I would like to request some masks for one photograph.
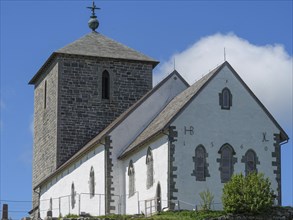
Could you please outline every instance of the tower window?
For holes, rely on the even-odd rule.
[[[152,152],[150,146],[147,151],[146,161],[147,171],[147,181],[146,186],[147,184],[147,189],[148,189],[153,186],[153,158]]]
[[[223,89],[221,93],[219,93],[219,103],[221,107],[221,109],[224,109],[229,110],[232,105],[232,95],[229,89],[227,87]]]
[[[128,169],[129,185],[129,197],[133,196],[135,193],[135,173],[134,169],[133,162],[134,161],[130,160]]]
[[[94,197],[95,193],[95,175],[93,167],[91,167],[90,174],[89,182],[89,186],[90,196],[91,198]]]
[[[110,76],[108,72],[108,71],[105,70],[102,74],[102,99],[109,99],[110,95]]]

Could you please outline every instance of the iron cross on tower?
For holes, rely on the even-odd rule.
[[[92,12],[92,16],[91,14],[90,19],[88,23],[89,27],[93,30],[91,31],[95,31],[98,28],[99,24],[99,20],[98,22],[97,17],[95,14],[95,10],[99,9],[101,8],[96,7],[94,0],[91,7],[87,7],[89,10],[90,8]]]
[[[94,0],[91,7],[86,7],[89,9],[91,9],[92,13],[91,19],[92,18],[96,18],[95,14],[95,10],[99,9],[101,8],[96,7]]]

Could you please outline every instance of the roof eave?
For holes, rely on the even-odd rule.
[[[50,64],[51,63],[52,63],[55,58],[56,58],[57,54],[56,52],[53,52],[50,56],[45,62],[42,66],[29,82],[28,84],[30,85],[34,85],[42,74],[42,73]]]
[[[152,139],[156,137],[161,134],[165,134],[164,133],[165,128],[164,128],[160,130],[149,137],[145,140],[136,145],[135,147],[130,150],[126,152],[123,152],[118,158],[119,160],[123,160],[124,159],[128,156],[134,152],[142,146],[149,142]]]
[[[45,69],[51,64],[58,54],[79,56],[90,57],[96,57],[113,59],[124,60],[131,60],[131,59],[121,58],[115,58],[99,56],[84,55],[80,54],[71,54],[59,52],[53,52],[38,71],[29,82],[28,84],[30,85],[34,85],[42,74]],[[148,60],[136,59],[138,60],[132,59],[133,60],[133,61],[151,63],[154,70],[154,68],[161,62],[154,60]]]
[[[280,141],[281,145],[284,144],[286,144],[289,140],[290,139],[289,136],[284,132],[286,131],[281,131],[280,134]]]

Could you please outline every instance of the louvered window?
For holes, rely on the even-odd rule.
[[[109,72],[105,70],[102,74],[102,99],[109,99],[110,97],[110,77]]]

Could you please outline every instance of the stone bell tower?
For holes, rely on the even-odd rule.
[[[97,32],[99,23],[95,14],[96,7],[93,2],[91,17],[89,23],[92,32],[62,48],[52,53],[45,63],[30,81],[29,84],[34,85],[34,136],[33,159],[33,174],[34,202],[32,212],[37,209],[38,184],[56,170],[85,145],[89,141],[152,88],[152,71],[158,62]]]

